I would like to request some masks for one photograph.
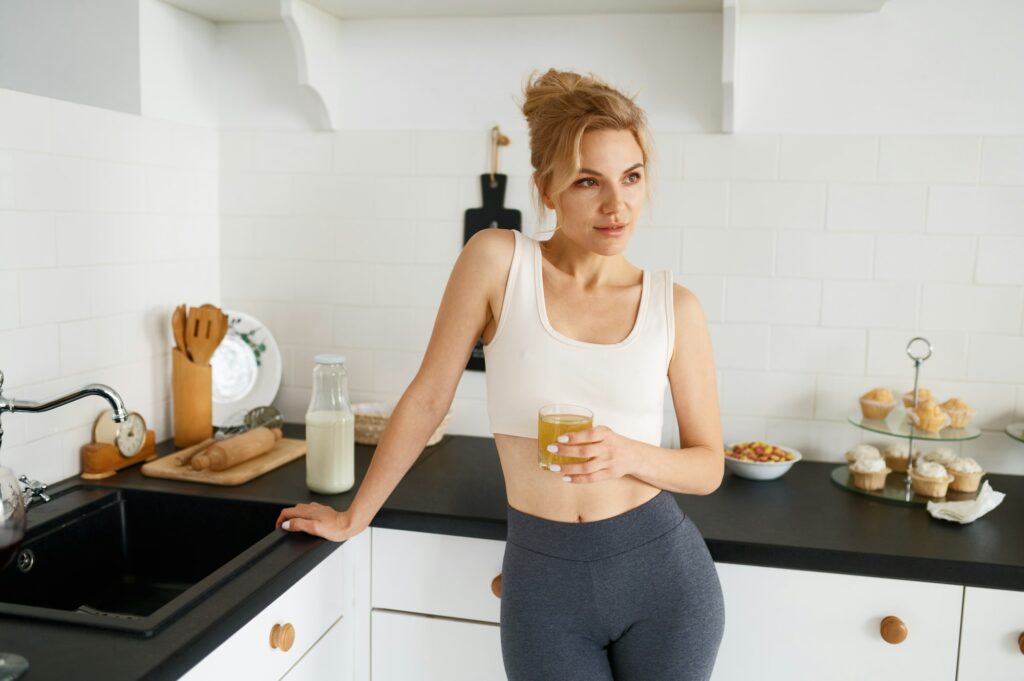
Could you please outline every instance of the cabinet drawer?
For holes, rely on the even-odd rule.
[[[864,679],[901,681],[920,679],[955,681],[963,586],[717,563],[725,604],[725,633],[715,666],[713,681],[820,679],[859,681]],[[882,620],[889,615],[898,617],[908,630],[905,640],[895,644],[886,642],[880,632]]]
[[[1024,678],[1024,653],[1021,649],[1020,637],[1024,634],[1024,592],[971,587],[965,587],[963,619],[958,681],[998,681]]]
[[[492,591],[492,580],[501,573],[505,542],[501,541],[451,536],[401,530],[372,528],[372,586],[371,607],[383,608],[498,623],[500,618],[500,600]]]
[[[497,625],[462,622],[427,616],[375,611],[371,614],[372,626],[372,681],[506,681],[501,654],[500,630]]]
[[[248,679],[280,679],[344,612],[347,575],[344,568],[349,547],[347,543],[334,551],[291,588],[279,597],[182,677],[188,681],[212,680],[221,681],[227,678],[238,678],[241,673]],[[287,622],[294,626],[294,643],[287,652],[270,646],[271,629],[276,623],[284,626]]]
[[[352,646],[351,618],[343,617],[331,626],[321,639],[314,644],[286,675],[281,681],[351,681],[353,677],[352,662],[354,652]]]

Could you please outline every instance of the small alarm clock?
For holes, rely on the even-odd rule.
[[[155,432],[147,429],[145,419],[138,412],[129,412],[121,423],[113,421],[113,410],[104,410],[95,421],[93,429],[93,442],[81,447],[82,479],[99,479],[111,476],[119,469],[142,461],[149,461],[156,458],[155,447]]]

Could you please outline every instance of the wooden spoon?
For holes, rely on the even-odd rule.
[[[185,334],[186,318],[185,305],[183,304],[176,307],[173,312],[171,321],[172,329],[177,349],[188,356],[187,347],[185,341]]]
[[[223,336],[219,330],[222,323],[223,314],[217,307],[210,304],[205,304],[198,308],[194,307],[189,310],[186,337],[189,352],[193,362],[201,366],[207,366],[218,344]]]

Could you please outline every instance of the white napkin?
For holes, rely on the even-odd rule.
[[[928,501],[927,510],[933,517],[946,520],[954,521],[964,524],[969,523],[984,515],[999,505],[1005,497],[1004,493],[994,491],[990,486],[986,479],[976,499],[972,500],[941,502]]]

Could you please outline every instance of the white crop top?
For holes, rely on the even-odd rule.
[[[624,340],[611,344],[590,343],[568,338],[552,328],[545,309],[540,242],[513,229],[515,246],[497,329],[490,343],[484,346],[488,411],[492,433],[537,438],[539,407],[554,403],[577,404],[594,412],[594,425],[605,425],[621,435],[657,446],[661,444],[663,415],[668,369],[674,345],[675,329],[671,271],[643,272],[641,300],[635,326]]]

